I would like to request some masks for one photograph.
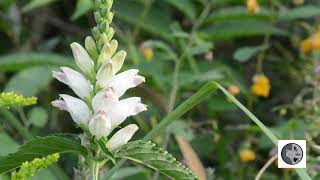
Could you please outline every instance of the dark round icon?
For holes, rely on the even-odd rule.
[[[282,158],[287,164],[294,165],[298,163],[302,160],[303,156],[303,151],[301,147],[297,144],[293,143],[289,143],[282,148],[281,152],[281,156]]]

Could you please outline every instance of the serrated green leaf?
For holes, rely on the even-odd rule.
[[[75,64],[72,58],[65,56],[57,54],[43,53],[16,53],[18,54],[13,54],[0,57],[0,71],[5,71],[14,72],[28,67],[41,66],[39,65],[56,66],[62,66],[75,67]]]
[[[42,90],[48,87],[48,86],[52,79],[52,68],[44,67],[36,67],[32,68],[28,68],[18,73],[10,79],[8,83],[5,88],[5,91],[10,92],[12,91],[18,94],[21,94],[27,97],[33,96],[40,92]]]
[[[236,21],[230,21],[219,23],[214,24],[209,26],[205,28],[200,31],[200,35],[205,39],[219,41],[231,39],[235,38],[253,36],[264,35],[268,33],[275,35],[282,36],[287,35],[287,32],[283,30],[276,27],[270,23],[268,22],[253,20],[240,20]]]
[[[285,20],[305,19],[310,18],[314,16],[320,15],[320,7],[318,6],[317,6],[308,5],[299,7],[291,9],[290,9],[280,14],[280,19]]]
[[[115,158],[113,154],[106,146],[106,142],[102,139],[98,140],[97,141],[97,142],[99,145],[106,158],[109,160],[111,160],[111,162],[115,165],[116,163]]]
[[[56,0],[34,0],[30,1],[27,5],[25,5],[22,9],[23,12],[27,12],[35,8],[36,8],[47,5],[55,1]]]
[[[15,142],[11,137],[6,134],[2,132],[1,134],[0,132],[0,143],[1,141],[0,156],[8,155],[7,154],[15,152],[18,148],[19,147],[18,143]]]
[[[33,124],[35,126],[40,128],[45,126],[48,120],[48,115],[45,109],[41,107],[36,107],[32,108],[30,112],[28,114],[28,119],[32,125]]]
[[[72,16],[72,20],[75,20],[83,15],[90,10],[93,6],[93,1],[91,0],[78,0],[77,2],[75,11]]]
[[[128,143],[120,148],[114,155],[119,158],[124,158],[140,163],[160,172],[161,173],[173,179],[177,179],[194,180],[198,179],[192,172],[192,171],[183,165],[167,152],[157,147],[149,141],[145,141],[139,140],[137,141],[133,141]]]
[[[186,15],[189,19],[194,20],[196,17],[196,13],[195,6],[193,2],[194,1],[177,0],[166,0],[164,1],[173,6],[179,10]]]
[[[36,158],[40,158],[56,153],[77,153],[85,156],[88,153],[85,147],[81,145],[80,141],[75,141],[74,138],[67,138],[60,136],[48,136],[46,137],[37,137],[31,140],[25,144],[21,146],[17,152],[4,157],[0,158],[0,174],[1,174],[18,167],[24,162],[31,161]]]
[[[247,47],[242,47],[236,50],[234,54],[233,53],[233,58],[238,61],[241,62],[246,62],[261,50],[267,48],[267,46],[245,46]]]

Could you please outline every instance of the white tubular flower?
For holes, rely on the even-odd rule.
[[[93,135],[98,139],[108,136],[111,131],[111,126],[110,119],[107,113],[103,111],[98,111],[92,118],[89,123],[89,129],[92,135]]]
[[[75,59],[76,63],[81,70],[85,73],[89,75],[91,75],[94,71],[94,63],[92,59],[90,57],[86,50],[79,44],[75,42],[70,45],[72,49],[73,55]]]
[[[120,70],[123,65],[126,55],[126,52],[122,50],[120,51],[113,56],[115,57],[112,57],[113,71],[114,75],[115,74]]]
[[[108,148],[112,151],[120,147],[121,146],[125,145],[132,137],[137,130],[138,130],[138,126],[134,124],[131,124],[121,129],[114,134],[108,142],[107,145]]]
[[[122,96],[128,89],[135,87],[140,84],[144,82],[145,82],[145,78],[142,76],[138,75],[139,70],[135,69],[132,69],[125,71],[114,76],[110,81],[111,82],[106,84],[108,85],[103,88],[111,88],[113,89],[115,94],[118,98]]]
[[[52,104],[55,107],[59,108],[60,110],[64,110],[69,112],[73,120],[79,125],[87,125],[87,124],[90,119],[92,114],[87,104],[80,99],[68,95],[62,94],[59,96],[63,99],[53,101]]]
[[[102,66],[99,70],[96,77],[97,83],[100,87],[106,87],[110,81],[114,76],[113,71],[113,67],[111,62],[107,62],[102,65]]]
[[[80,73],[70,68],[66,67],[61,67],[60,69],[62,70],[58,71],[53,71],[53,77],[65,84],[69,86],[80,98],[84,99],[91,96],[92,92],[92,86],[88,80]]]
[[[136,115],[141,112],[147,110],[146,105],[142,103],[141,102],[141,98],[137,97],[133,97],[122,100],[119,101],[114,95],[112,91],[112,89],[108,89],[97,94],[93,99],[92,105],[95,111],[99,111],[102,110],[106,112],[110,117],[111,123],[111,125],[113,128],[121,124],[127,117]]]

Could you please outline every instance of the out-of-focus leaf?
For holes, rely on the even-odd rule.
[[[266,47],[267,49],[267,46],[263,46],[264,45],[260,46],[250,46],[242,47],[236,50],[234,54],[233,53],[233,58],[238,61],[241,62],[245,62],[249,60],[251,58],[261,50],[265,49]]]
[[[196,17],[195,4],[194,6],[193,1],[177,0],[166,0],[164,1],[173,6],[185,14],[189,19],[194,20]]]
[[[93,1],[91,0],[78,0],[77,2],[75,11],[72,16],[72,20],[75,20],[83,15],[91,9],[93,5]]]
[[[192,147],[185,139],[178,135],[175,136],[175,137],[182,152],[183,156],[186,161],[187,166],[199,177],[199,180],[206,180],[206,173],[203,165],[198,156],[195,152]]]
[[[213,96],[208,103],[208,106],[209,112],[216,111],[224,111],[233,110],[237,109],[236,105],[235,105],[230,101],[228,101],[225,97],[219,96]]]
[[[12,153],[16,151],[17,151],[18,147],[19,147],[18,143],[15,142],[11,137],[6,134],[2,132],[0,134],[1,149],[0,147],[0,156],[4,156],[10,153]]]
[[[58,178],[48,169],[44,169],[40,170],[41,171],[35,173],[35,175],[30,179],[35,180],[58,180]]]
[[[40,128],[45,126],[48,120],[48,115],[45,109],[41,107],[36,107],[32,108],[30,112],[28,114],[28,119],[30,122],[31,123],[35,126]]]
[[[33,139],[25,144],[21,146],[17,152],[4,157],[0,157],[0,174],[4,173],[8,171],[16,168],[20,166],[23,162],[27,161],[31,161],[36,158],[40,158],[56,153],[66,153],[71,152],[80,154],[85,156],[87,153],[87,149],[81,145],[80,141],[77,141],[72,138],[68,138],[60,136],[48,136],[46,137],[37,137]]]
[[[217,23],[209,26],[205,28],[200,31],[200,35],[206,39],[211,40],[219,41],[241,37],[264,35],[267,33],[269,33],[273,35],[286,35],[287,33],[286,31],[279,29],[270,23],[268,22],[259,21],[255,20],[250,20],[242,21],[244,20],[240,20],[238,21],[230,21],[221,23]]]
[[[192,129],[186,122],[181,120],[176,120],[178,121],[174,121],[171,125],[168,126],[169,133],[170,132],[173,134],[178,135],[189,141],[191,141],[194,137],[194,135]]]
[[[139,26],[145,30],[150,33],[153,33],[162,37],[162,38],[169,39],[170,32],[170,28],[169,27],[172,22],[169,15],[163,11],[166,11],[153,6],[149,13],[145,18],[143,22],[140,20],[141,14],[143,11],[143,5],[138,3],[139,2],[131,1],[115,1],[114,4],[114,9],[116,14],[116,18],[118,17],[134,25],[135,25]]]
[[[207,19],[206,17],[205,24],[221,22],[224,22],[232,20],[268,20],[276,16],[276,14],[272,13],[273,12],[269,10],[264,8],[261,8],[260,12],[256,14],[249,14],[246,7],[242,6],[233,6],[235,7],[231,7],[221,8],[216,10],[211,13]]]
[[[31,0],[28,4],[23,7],[22,10],[23,12],[27,12],[33,9],[38,7],[45,6],[57,0]]]
[[[132,177],[132,176],[137,174],[142,173],[144,172],[144,168],[138,167],[125,167],[120,169],[112,176],[111,180],[121,180],[123,179]]]
[[[224,76],[221,71],[223,70],[218,69],[214,69],[207,72],[202,72],[198,74],[193,74],[186,72],[181,72],[180,75],[180,84],[183,85],[184,85],[196,82],[205,82],[215,80],[220,80],[224,78]]]
[[[187,52],[191,55],[197,55],[205,53],[209,51],[213,47],[211,42],[207,42],[202,40],[198,38],[195,43],[195,45],[189,48]]]
[[[72,58],[61,55],[56,54],[42,53],[17,53],[19,54],[14,54],[3,56],[0,57],[0,71],[7,71],[14,72],[20,70],[24,68],[37,66],[41,65],[56,66],[62,66],[75,67],[75,64]]]
[[[287,11],[281,13],[280,15],[280,19],[285,20],[305,19],[310,18],[314,16],[320,15],[320,6],[319,6],[305,5],[307,6],[303,6],[287,10]]]
[[[35,68],[30,68],[23,70],[12,77],[9,81],[5,88],[5,91],[9,91],[7,92],[13,91],[19,94],[21,94],[27,97],[33,96],[40,92],[42,90],[46,89],[52,79],[52,74],[51,72],[52,68],[44,67],[33,67]]]

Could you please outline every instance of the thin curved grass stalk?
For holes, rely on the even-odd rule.
[[[157,136],[162,130],[174,121],[190,110],[201,102],[207,97],[211,94],[219,90],[235,104],[239,108],[254,122],[258,125],[268,138],[276,145],[277,145],[278,138],[253,114],[233,96],[223,87],[217,82],[211,81],[206,84],[201,88],[192,96],[180,105],[171,113],[167,116],[153,129],[144,137],[144,140],[150,140]],[[109,179],[117,170],[119,168],[127,161],[123,159],[123,160],[119,161],[118,164],[108,171],[106,175],[101,179]],[[295,169],[300,178],[304,180],[311,180],[311,177],[307,173],[305,169]]]

